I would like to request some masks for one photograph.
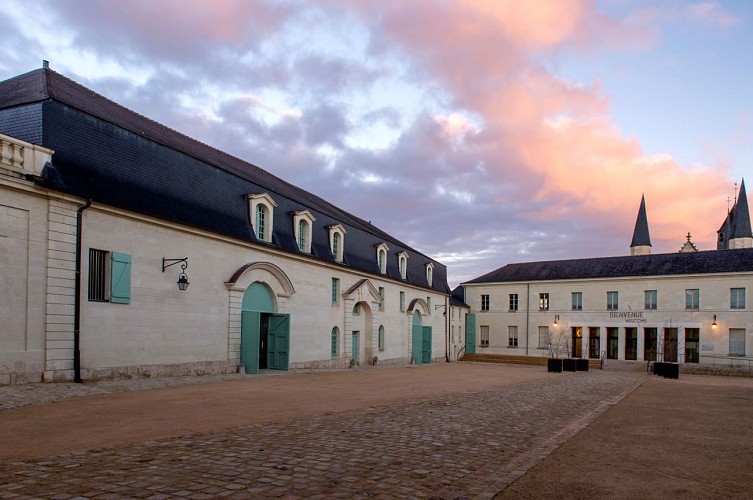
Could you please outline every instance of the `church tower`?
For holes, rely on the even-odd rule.
[[[751,228],[751,221],[745,186],[743,178],[741,185],[739,195],[718,232],[718,240],[717,249],[753,248],[753,232]]]
[[[647,255],[651,254],[651,243],[645,205],[645,196],[642,195],[641,202],[635,226],[631,244],[631,255]]]

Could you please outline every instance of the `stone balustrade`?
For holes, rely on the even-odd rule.
[[[0,134],[0,168],[24,174],[40,175],[43,168],[46,163],[51,161],[53,151],[44,147],[32,144],[4,135]]]

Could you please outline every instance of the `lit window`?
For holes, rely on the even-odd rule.
[[[489,311],[489,307],[490,303],[488,294],[482,294],[481,297],[481,311]]]
[[[745,288],[731,288],[730,292],[730,300],[731,298],[730,307],[733,309],[745,309]]]
[[[548,310],[549,308],[549,293],[539,293],[539,310]]]
[[[645,310],[657,310],[658,301],[657,290],[644,290],[645,302]]]
[[[618,292],[616,291],[608,291],[607,294],[607,310],[618,310]]]
[[[685,309],[699,309],[700,303],[700,294],[699,289],[686,289],[685,294],[686,302]]]

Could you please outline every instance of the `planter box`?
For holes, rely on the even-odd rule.
[[[588,371],[589,369],[589,360],[587,359],[577,359],[576,362],[576,370],[579,371]]]
[[[664,363],[664,372],[663,374],[664,378],[679,379],[679,364],[675,363]]]
[[[562,360],[563,366],[563,371],[574,372],[576,371],[577,367],[576,359],[564,359]]]
[[[547,368],[548,368],[548,372],[558,373],[562,372],[562,366],[563,368],[562,360],[560,359],[548,359]]]

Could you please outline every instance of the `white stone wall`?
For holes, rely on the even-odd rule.
[[[414,298],[432,297],[432,303],[444,303],[443,295],[352,271],[340,265],[324,265],[317,261],[219,237],[187,228],[175,228],[160,222],[94,205],[84,213],[82,282],[83,286],[81,340],[82,366],[89,374],[108,373],[107,369],[113,367],[180,365],[202,362],[226,363],[226,370],[236,369],[239,362],[240,334],[240,307],[245,288],[225,284],[242,265],[257,262],[267,262],[279,268],[290,280],[295,291],[288,297],[276,295],[277,312],[290,314],[290,368],[347,366],[352,356],[350,334],[355,328],[351,310],[357,301],[370,306],[371,337],[366,337],[367,326],[361,324],[362,363],[378,356],[380,363],[409,362],[411,316],[399,310],[399,290],[406,292],[406,305]],[[90,248],[132,255],[131,304],[87,301],[88,257]],[[376,289],[385,288],[385,310],[381,312],[374,297],[361,294],[341,299],[338,305],[331,304],[331,280],[339,277],[341,293],[366,277]],[[423,324],[433,326],[433,359],[444,359],[444,326],[441,311],[430,311]],[[175,283],[180,270],[177,265],[161,273],[162,257],[171,258],[188,257],[187,273],[190,285],[187,291],[179,291]],[[330,348],[330,332],[335,325],[341,332],[339,357],[332,360]],[[271,274],[253,269],[258,275],[246,278],[246,282],[271,280]],[[377,349],[377,334],[380,324],[385,328],[385,350]],[[356,319],[365,322],[366,314]]]
[[[466,285],[466,300],[476,315],[476,332],[477,352],[523,355],[548,356],[548,350],[538,347],[538,326],[544,326],[569,332],[572,327],[583,327],[583,357],[587,356],[589,327],[598,327],[601,351],[607,350],[607,327],[618,327],[619,359],[624,359],[625,327],[637,327],[638,338],[637,359],[643,360],[644,328],[657,328],[660,335],[663,329],[669,327],[678,328],[679,357],[682,362],[684,351],[684,328],[700,328],[701,362],[713,362],[710,356],[726,356],[729,351],[729,328],[742,328],[746,329],[746,354],[753,357],[753,273],[738,274],[639,278],[626,278],[560,282],[532,282],[529,287],[524,283]],[[618,291],[619,311],[641,313],[637,318],[612,317],[607,308],[607,291]],[[730,288],[746,288],[746,310],[730,310]],[[698,310],[685,310],[685,289],[700,289],[700,306]],[[644,310],[644,290],[657,290],[658,306],[656,310]],[[518,326],[519,345],[516,349],[508,347],[508,326]],[[571,308],[571,292],[583,292],[583,310],[574,312]],[[489,326],[490,334],[489,348],[478,346],[480,326]],[[539,311],[539,293],[549,293],[549,311]],[[509,312],[509,293],[519,295],[519,311]],[[490,311],[481,311],[481,294],[490,295]],[[712,328],[715,314],[718,327]],[[555,315],[559,316],[558,325],[554,326]]]
[[[27,182],[0,176],[0,384],[41,381],[45,360],[45,302],[47,246],[46,241],[47,213],[46,200],[35,195],[29,188]]]

